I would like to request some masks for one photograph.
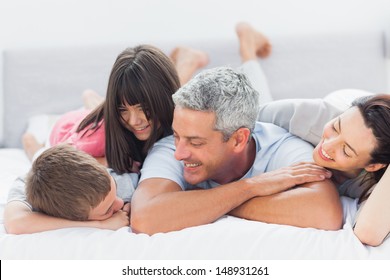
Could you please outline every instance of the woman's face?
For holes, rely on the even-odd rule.
[[[325,125],[321,141],[315,148],[313,154],[313,158],[316,163],[327,168],[338,170],[349,173],[357,174],[362,169],[366,167],[371,159],[370,154],[376,146],[376,139],[371,129],[369,129],[365,124],[362,115],[357,107],[352,107],[338,117],[332,120]]]
[[[134,134],[136,138],[142,141],[147,140],[150,136],[153,130],[153,122],[146,117],[140,104],[129,106],[131,105],[125,104],[119,108],[122,120],[122,124],[130,131]]]

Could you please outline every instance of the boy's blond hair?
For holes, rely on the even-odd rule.
[[[104,166],[99,163],[91,156],[75,148],[68,144],[60,144],[45,151],[34,161],[26,179],[26,190],[27,200],[32,206],[34,210],[40,211],[48,215],[67,219],[83,221],[88,220],[89,213],[94,208],[107,196],[111,189],[111,185],[110,176]]]

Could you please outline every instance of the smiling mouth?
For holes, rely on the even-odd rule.
[[[139,132],[144,131],[147,127],[148,129],[149,125],[146,125],[146,126],[138,128],[134,128],[135,131]]]
[[[320,154],[325,158],[331,160],[335,160],[328,154],[327,154],[325,150],[321,147],[320,150]]]
[[[184,163],[184,166],[188,168],[194,168],[199,166],[202,164],[196,163]]]

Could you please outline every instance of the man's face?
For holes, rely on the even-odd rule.
[[[174,117],[172,126],[174,134],[175,144],[176,145],[175,158],[184,163],[184,179],[189,183],[193,185],[209,179],[213,180],[218,183],[223,182],[232,165],[232,145],[231,141],[223,142],[223,136],[221,132],[214,130],[215,122],[215,113],[207,112],[203,112],[177,107],[174,112]]]
[[[102,202],[101,202],[94,208],[90,211],[88,218],[88,220],[105,220],[111,217],[111,216],[122,208],[124,204],[123,200],[116,196],[116,184],[112,176],[108,176],[110,177],[111,186],[111,190],[107,195]]]

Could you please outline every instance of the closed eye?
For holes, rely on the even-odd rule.
[[[350,155],[346,152],[346,147],[348,146],[344,145],[343,148],[343,152],[345,156],[350,157],[352,156]]]
[[[191,145],[194,147],[200,147],[205,144],[203,143],[195,143],[191,142]]]
[[[119,112],[121,112],[121,113],[128,110],[127,109],[126,107],[122,107],[122,106],[118,108]]]

